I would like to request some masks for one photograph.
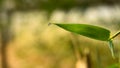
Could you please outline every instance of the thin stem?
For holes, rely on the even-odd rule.
[[[113,39],[120,34],[120,31],[119,31],[111,37],[110,40]]]

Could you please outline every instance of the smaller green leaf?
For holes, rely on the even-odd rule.
[[[112,40],[107,41],[109,42],[109,47],[113,58],[115,58],[114,51],[114,46]]]
[[[79,34],[87,37],[99,40],[104,41],[108,41],[108,40],[110,36],[110,31],[104,28],[103,28],[96,26],[85,24],[62,24],[52,23],[62,28],[71,32]]]

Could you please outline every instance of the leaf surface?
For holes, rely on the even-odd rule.
[[[104,41],[108,41],[110,36],[110,31],[104,28],[96,26],[85,24],[61,24],[53,23],[56,25],[68,31],[79,34],[84,36],[98,40]]]

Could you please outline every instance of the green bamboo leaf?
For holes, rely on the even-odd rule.
[[[79,34],[87,37],[99,40],[104,41],[108,41],[108,40],[110,36],[110,31],[104,28],[103,28],[96,26],[85,24],[62,24],[52,23],[62,28],[71,32]]]
[[[109,47],[113,58],[115,58],[114,51],[114,46],[112,40],[107,41],[109,42]]]

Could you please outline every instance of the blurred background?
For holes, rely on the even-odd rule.
[[[120,30],[120,0],[0,0],[0,68],[119,68],[120,62],[120,35],[116,37],[113,41],[115,46],[115,53],[116,59],[112,58],[111,53],[108,46],[108,43],[105,42],[92,39],[79,35],[71,33],[58,27],[54,25],[52,25],[48,26],[48,23],[79,23],[95,25],[103,27],[110,30],[112,35],[118,31]]]

